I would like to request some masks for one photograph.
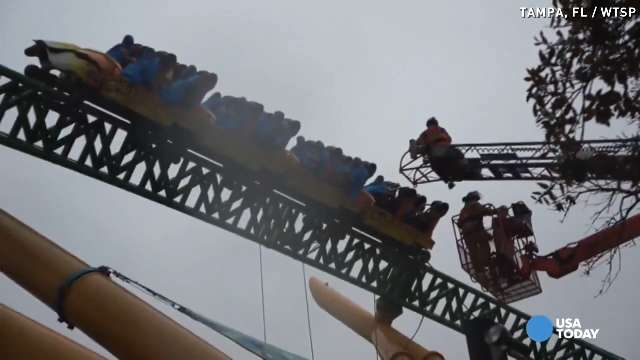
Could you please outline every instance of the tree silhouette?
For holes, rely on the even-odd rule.
[[[539,184],[540,190],[533,193],[533,198],[537,201],[551,206],[565,214],[578,203],[585,203],[593,209],[594,224],[603,227],[623,220],[640,209],[640,144],[638,140],[640,129],[640,1],[617,0],[603,1],[553,0],[553,6],[565,9],[566,18],[558,17],[551,19],[550,30],[541,33],[534,39],[539,51],[539,64],[527,70],[528,75],[525,79],[530,85],[527,91],[527,101],[532,103],[536,123],[545,130],[546,141],[552,144],[552,150],[567,166],[561,169],[562,179]],[[635,145],[631,155],[601,159],[600,164],[592,161],[587,164],[593,168],[582,169],[582,174],[572,171],[571,161],[580,158],[581,144],[587,127],[609,127],[613,124],[624,129],[618,137],[635,140]],[[606,264],[609,270],[603,282],[601,293],[609,288],[620,271],[620,249],[615,249],[588,262],[586,269],[587,274],[597,265]],[[634,7],[636,11],[632,16],[602,16],[601,7]],[[585,181],[584,171],[597,171],[605,165],[610,176],[607,180]],[[571,8],[585,7],[585,13],[591,16],[596,5],[596,16],[592,18],[573,17]]]

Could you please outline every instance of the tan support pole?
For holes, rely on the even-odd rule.
[[[413,341],[386,324],[376,321],[374,316],[330,287],[316,278],[310,277],[309,284],[311,293],[318,305],[355,332],[373,344],[383,360],[444,360],[443,356],[437,352],[428,350]]]
[[[107,277],[98,273],[91,273],[80,278],[68,289],[64,303],[64,311],[66,319],[120,359],[229,359],[228,356],[113,282]],[[5,212],[0,209],[0,270],[6,275],[37,298],[55,310],[59,287],[72,275],[87,268],[88,265]]]
[[[0,303],[0,359],[19,359],[42,360],[54,359],[77,360],[104,360],[103,357],[79,344],[63,336],[43,325],[34,321],[4,305]]]

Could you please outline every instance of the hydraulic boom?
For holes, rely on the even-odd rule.
[[[636,214],[625,221],[595,233],[544,256],[537,256],[530,251],[529,254],[522,257],[523,263],[521,270],[524,275],[528,277],[531,271],[545,271],[550,277],[557,278],[562,277],[577,270],[581,263],[596,256],[632,240],[640,235],[640,214]]]

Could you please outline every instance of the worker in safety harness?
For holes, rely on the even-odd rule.
[[[420,155],[426,155],[433,169],[451,189],[453,186],[453,179],[462,175],[464,168],[461,168],[464,160],[464,154],[455,148],[451,146],[452,140],[447,131],[441,127],[435,117],[430,117],[426,122],[427,129],[423,131],[417,140],[410,140],[410,154],[412,159],[416,158]]]
[[[497,210],[482,204],[478,201],[482,198],[478,191],[472,191],[462,198],[464,205],[459,215],[457,223],[461,231],[462,236],[469,251],[470,259],[476,276],[481,277],[486,276],[486,268],[488,267],[491,253],[489,243],[493,237],[485,230],[483,223],[483,217],[497,214]]]
[[[421,133],[417,141],[411,140],[410,147],[411,157],[415,159],[419,155],[427,155],[430,157],[442,156],[451,144],[452,139],[448,133],[444,128],[440,127],[436,117],[430,117],[426,123],[427,129]]]
[[[516,225],[520,226],[519,221],[521,221],[520,216],[509,217],[507,207],[503,206],[495,209],[497,216],[492,219],[492,227],[493,239],[496,251],[496,266],[498,273],[502,279],[507,280],[506,286],[510,285],[514,282],[518,280],[517,273],[517,265],[515,261],[515,250],[513,237],[518,229],[515,228]]]

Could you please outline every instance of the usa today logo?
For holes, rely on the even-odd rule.
[[[555,327],[550,318],[543,315],[537,315],[530,318],[530,319],[527,323],[526,330],[528,337],[537,342],[543,342],[549,339],[555,331],[559,338],[561,338],[572,339],[570,338],[581,339],[596,339],[600,329],[587,328],[583,328],[578,318],[556,318]]]

